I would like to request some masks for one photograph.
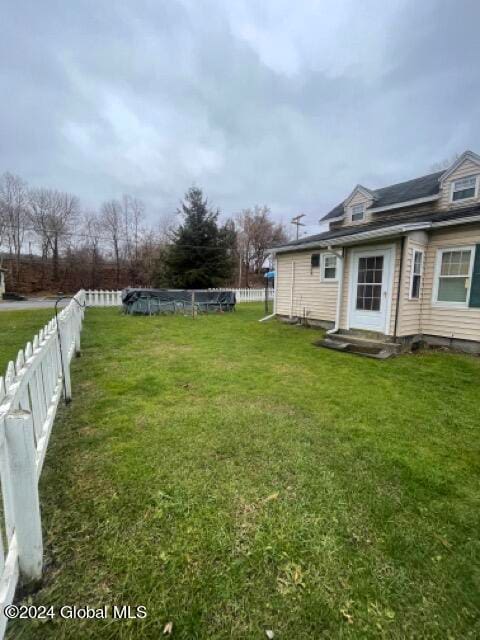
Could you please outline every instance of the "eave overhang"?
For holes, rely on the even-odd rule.
[[[328,238],[300,244],[274,248],[271,250],[272,254],[287,253],[316,248],[322,249],[331,246],[345,246],[359,244],[380,238],[400,236],[411,231],[424,230],[439,228],[480,221],[480,213],[479,215],[440,221],[426,221],[411,223],[404,223],[353,234],[332,238]]]

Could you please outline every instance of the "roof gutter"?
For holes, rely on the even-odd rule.
[[[446,226],[453,226],[457,224],[464,224],[468,222],[475,222],[480,221],[480,214],[475,216],[469,216],[461,218],[457,218],[452,220],[433,222],[431,225],[432,228],[440,228]]]
[[[372,213],[382,212],[391,210],[415,205],[425,203],[431,202],[439,199],[439,194],[435,194],[437,195],[423,197],[406,201],[396,203],[384,206],[374,207],[369,208],[368,211]]]
[[[322,218],[319,220],[319,224],[325,223],[329,223],[334,222],[341,221],[345,218],[345,215],[329,218]]]
[[[328,239],[302,243],[297,245],[286,245],[278,247],[272,250],[275,254],[293,252],[300,250],[318,248],[326,248],[334,246],[343,246],[390,236],[402,234],[411,231],[440,228],[448,226],[453,226],[470,222],[476,222],[480,221],[480,214],[478,215],[435,222],[427,221],[395,225],[387,227],[383,227],[373,230]]]
[[[326,248],[336,246],[341,246],[349,244],[356,244],[360,241],[378,238],[401,233],[412,230],[427,228],[432,224],[429,222],[425,223],[413,223],[409,225],[395,225],[386,228],[382,227],[378,229],[328,239],[302,243],[297,245],[287,245],[278,247],[273,250],[276,254],[295,251],[303,249],[316,248]]]

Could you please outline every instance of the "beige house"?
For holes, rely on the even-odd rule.
[[[292,242],[274,249],[277,276],[274,312],[280,316],[295,317],[327,327],[330,340],[348,342],[348,336],[381,334],[385,342],[407,344],[420,338],[432,343],[448,344],[456,348],[480,352],[480,156],[468,150],[446,170],[375,190],[358,184],[346,199],[320,220],[329,223],[328,231]]]

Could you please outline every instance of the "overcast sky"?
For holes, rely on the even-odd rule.
[[[347,195],[358,182],[373,188],[430,172],[433,163],[469,148],[480,152],[480,37],[480,2],[476,0],[347,0],[341,1],[289,0],[41,0],[3,0],[0,7],[0,169],[19,173],[34,186],[49,186],[77,193],[85,206],[98,207],[102,201],[129,192],[146,200],[151,220],[175,209],[184,191],[193,183],[201,186],[214,204],[230,215],[256,203],[269,205],[278,220],[303,211],[311,224]]]

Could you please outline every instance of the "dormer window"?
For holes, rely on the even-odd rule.
[[[452,185],[451,198],[451,202],[474,198],[477,196],[478,190],[478,176],[470,176],[453,181]]]
[[[358,222],[363,220],[364,218],[364,204],[357,204],[352,206],[351,213],[352,222]]]

